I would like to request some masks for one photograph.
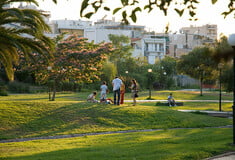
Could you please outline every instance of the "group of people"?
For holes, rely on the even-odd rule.
[[[98,102],[110,104],[119,105],[124,103],[125,85],[121,79],[117,77],[114,78],[112,82],[113,90],[113,101],[111,98],[107,98],[108,87],[105,81],[104,81],[100,87],[101,92],[100,93],[100,101],[96,100],[95,98],[97,94],[97,92],[94,92],[87,97],[87,101],[89,102],[93,102],[97,103]],[[130,87],[131,91],[131,96],[133,99],[133,104],[135,107],[136,103],[136,99],[138,96],[138,88],[136,80],[133,79]],[[176,106],[175,100],[174,99],[172,95],[172,93],[171,92],[167,99],[169,106]]]
[[[112,103],[115,105],[119,105],[124,103],[125,85],[121,79],[117,77],[116,77],[112,80],[113,92],[113,100],[109,98],[107,98],[108,87],[106,83],[107,82],[103,82],[101,86],[100,87],[101,92],[100,93],[100,102],[109,103],[109,104]],[[133,99],[133,104],[135,107],[136,103],[136,99],[138,96],[138,89],[136,80],[133,79],[130,87],[132,95],[131,93],[131,95]],[[95,99],[97,92],[94,92],[88,96],[87,99],[88,102],[99,102],[99,101]]]

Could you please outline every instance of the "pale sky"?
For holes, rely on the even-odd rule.
[[[177,13],[171,9],[167,16],[163,15],[162,11],[156,11],[149,13],[145,12],[137,14],[139,20],[133,25],[144,25],[148,31],[154,30],[158,32],[163,32],[166,25],[169,23],[170,30],[173,32],[178,31],[182,27],[188,27],[191,25],[195,26],[199,26],[207,24],[218,24],[218,34],[222,33],[228,35],[235,32],[235,18],[233,18],[233,15],[229,15],[225,20],[221,13],[227,10],[227,0],[219,0],[216,5],[210,5],[211,0],[201,0],[197,10],[197,15],[198,21],[188,21],[189,18],[186,13],[184,17],[179,17]],[[80,10],[81,0],[58,0],[57,4],[53,4],[52,0],[39,0],[39,8],[51,12],[51,19],[49,20],[62,19],[76,20],[80,19]],[[98,19],[100,19],[106,15],[107,15],[106,19],[112,19],[113,16],[117,22],[122,17],[119,15],[114,16],[110,13],[104,12],[100,12],[89,19],[84,18],[81,20],[86,20],[95,22]],[[117,7],[119,1],[115,0],[109,0],[112,4],[113,7]]]

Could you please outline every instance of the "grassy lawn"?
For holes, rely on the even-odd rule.
[[[0,143],[1,159],[14,160],[37,160],[41,159],[54,160],[66,160],[64,159],[75,160],[128,160],[132,159],[141,160],[197,160],[209,157],[227,150],[234,150],[234,148],[230,145],[232,137],[232,133],[231,129],[185,129],[181,130],[169,130],[149,132],[102,135],[77,137],[78,138],[71,138],[52,140],[37,140],[25,142],[11,143]]]
[[[180,110],[202,110],[215,111],[219,111],[219,104],[215,102],[205,102],[207,103],[203,102],[184,102],[184,106],[180,106],[174,107],[171,109]],[[225,102],[227,103],[223,102],[221,106],[222,110],[223,111],[227,112],[232,111],[232,103],[229,103]]]
[[[0,140],[8,139],[32,137],[60,135],[127,130],[158,129],[164,129],[159,131],[149,132],[141,132],[105,135],[87,136],[73,138],[46,140],[38,140],[14,143],[0,143],[0,159],[10,159],[25,160],[46,159],[50,160],[57,159],[131,159],[146,159],[150,160],[161,159],[177,159],[182,160],[201,159],[227,151],[235,149],[235,148],[228,144],[232,143],[232,129],[228,128],[205,128],[208,127],[213,127],[233,124],[231,119],[212,117],[205,115],[179,112],[175,110],[186,108],[206,110],[218,110],[218,103],[187,102],[181,107],[156,106],[154,102],[143,103],[133,106],[129,103],[120,106],[100,104],[88,103],[84,101],[89,93],[61,93],[56,96],[56,101],[52,102],[47,100],[48,94],[18,94],[5,97],[0,97]],[[214,93],[208,93],[203,96],[189,92],[174,92],[173,95],[185,97],[180,99],[186,99],[207,98],[216,99]],[[158,99],[165,98],[171,91],[160,91],[153,94],[154,98]],[[141,92],[139,99],[144,99],[148,96],[148,92]],[[223,104],[224,108],[230,109],[230,104]],[[194,129],[171,129],[169,128],[196,128]],[[130,95],[126,93],[126,99],[130,99]],[[231,99],[230,94],[226,98]]]
[[[166,100],[170,92],[171,93],[172,93],[174,98],[177,100],[219,100],[219,92],[217,91],[203,91],[203,95],[201,97],[200,95],[200,91],[188,91],[178,90],[174,91],[164,90],[162,91],[153,91],[151,96],[153,99]],[[233,97],[232,93],[224,93],[223,91],[222,96],[222,100],[232,100],[233,98]],[[144,91],[146,92],[140,92],[141,97],[140,98],[140,99],[144,99],[148,98],[149,94],[148,91]]]
[[[1,119],[0,124],[1,127],[0,132],[0,139],[6,139],[26,137],[47,136],[55,135],[72,134],[98,132],[124,130],[145,129],[173,128],[184,127],[188,128],[191,127],[200,127],[219,126],[231,124],[231,120],[205,116],[206,115],[196,115],[192,113],[185,113],[177,111],[165,106],[155,106],[155,103],[141,103],[137,106],[133,106],[129,103],[121,106],[110,105],[81,102],[66,102],[61,101],[55,102],[11,102],[9,101],[0,103],[0,115]]]

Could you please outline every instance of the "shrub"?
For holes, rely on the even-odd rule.
[[[30,85],[25,83],[14,81],[15,82],[10,82],[8,85],[8,90],[13,93],[30,93]]]
[[[81,85],[77,84],[79,83],[69,82],[61,82],[60,85],[59,90],[62,91],[71,91],[75,92],[76,91],[80,91],[81,89]]]
[[[7,86],[3,85],[1,86],[0,87],[0,96],[8,96],[7,90]]]

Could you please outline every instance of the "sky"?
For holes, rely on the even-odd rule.
[[[218,35],[222,33],[227,36],[232,33],[235,33],[235,19],[233,15],[229,15],[225,20],[221,13],[227,10],[228,0],[219,0],[215,5],[211,5],[211,0],[201,0],[197,8],[197,15],[198,21],[188,21],[189,18],[187,14],[181,18],[173,9],[169,9],[168,16],[164,16],[163,12],[155,9],[152,13],[143,12],[137,14],[138,18],[137,22],[130,24],[137,25],[142,25],[146,27],[146,30],[152,31],[153,30],[157,32],[163,32],[167,24],[169,23],[169,30],[173,32],[179,31],[180,28],[185,27],[189,27],[190,25],[197,26],[201,26],[207,24],[217,24],[218,28]],[[76,20],[81,19],[80,14],[80,10],[81,0],[58,0],[58,4],[53,4],[52,0],[39,0],[39,8],[51,12],[51,16],[50,20],[66,19],[71,20]],[[104,11],[103,12],[99,12],[94,16],[91,17],[91,19],[82,18],[82,20],[92,21],[94,22],[106,16],[106,19],[110,19],[115,18],[116,21],[120,20],[121,16],[119,15],[114,16]],[[111,7],[115,7],[119,6],[119,0],[106,0],[107,2],[109,1]]]

